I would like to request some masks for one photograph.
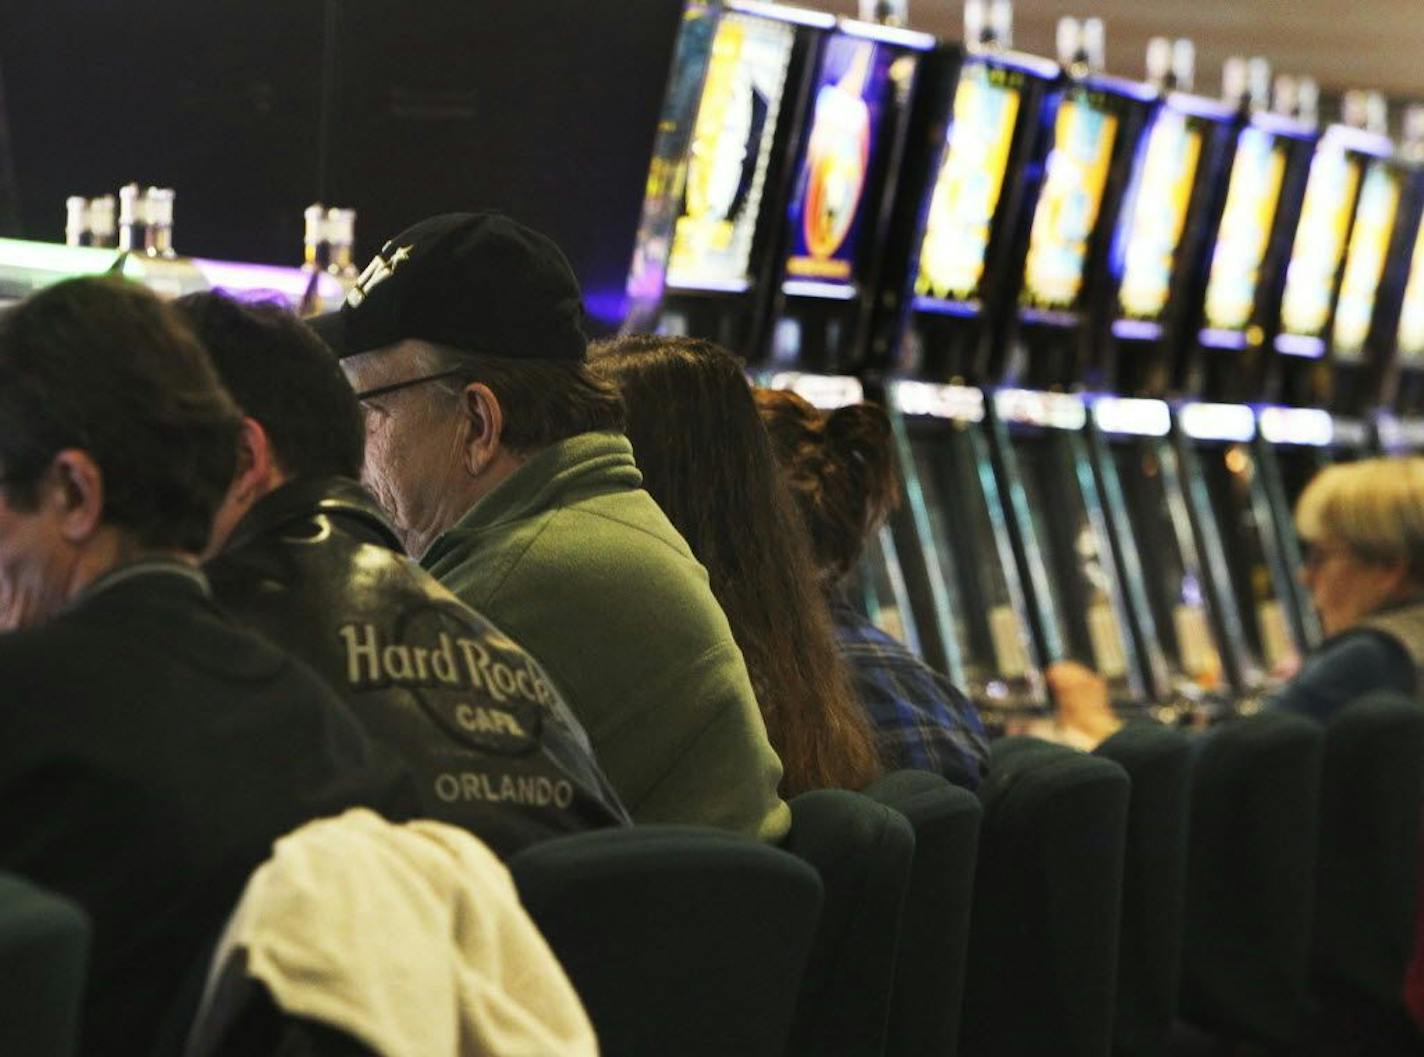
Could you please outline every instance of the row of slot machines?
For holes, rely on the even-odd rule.
[[[1322,634],[1298,579],[1300,555],[1289,512],[1306,479],[1329,461],[1418,449],[1424,439],[1424,169],[1386,136],[1341,124],[1320,128],[1292,117],[991,47],[950,46],[921,33],[744,0],[687,7],[656,139],[629,286],[628,329],[706,336],[746,355],[752,373],[831,405],[866,395],[891,411],[907,500],[870,548],[855,591],[873,617],[965,688],[988,715],[1003,723],[1048,707],[1043,669],[1058,658],[1084,661],[1105,676],[1118,706],[1208,715],[1251,707]]]

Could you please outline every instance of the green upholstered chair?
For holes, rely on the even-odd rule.
[[[822,885],[814,870],[782,850],[718,831],[693,827],[649,826],[593,831],[540,843],[515,855],[508,863],[524,904],[557,955],[583,1001],[606,1057],[664,1057],[669,1054],[714,1057],[736,1054],[781,1057],[822,904]]]
[[[785,847],[817,870],[825,887],[825,904],[807,968],[786,1053],[791,1057],[877,1057],[883,1052],[902,908],[913,863],[915,840],[911,825],[901,814],[862,795],[842,790],[817,790],[792,799],[792,826]]]
[[[1151,721],[1130,722],[1096,749],[1095,754],[1117,762],[1132,781],[1123,874],[1121,938],[1119,944],[1116,1014],[1112,1050],[1117,1057],[1150,1057],[1164,1052],[1176,1011],[1179,981],[1192,749],[1187,734]]]
[[[0,874],[0,997],[0,1054],[30,1057],[66,1057],[75,1051],[80,1032],[79,1013],[84,989],[90,940],[90,927],[87,915],[74,903],[12,875]]]
[[[1318,879],[1312,959],[1313,990],[1329,1005],[1339,1005],[1342,1015],[1403,1020],[1402,985],[1414,938],[1422,800],[1424,796],[1424,706],[1414,699],[1390,691],[1365,696],[1334,715],[1325,728]]]
[[[970,948],[959,1054],[964,1057],[1105,1057],[1112,1037],[1124,850],[1131,783],[1122,767],[1109,760],[1031,738],[1011,737],[993,743],[987,779],[979,791],[984,810],[970,931]]]
[[[1301,1024],[1315,902],[1318,819],[1323,733],[1319,725],[1289,713],[1268,711],[1220,725],[1197,740],[1193,772],[1179,1015],[1219,1038],[1262,1045],[1287,1045]]]
[[[886,775],[865,790],[865,795],[903,814],[914,829],[915,853],[905,904],[896,960],[885,1051],[886,1057],[953,1057],[957,1050],[976,857],[982,809],[977,796],[932,772],[905,770]]]

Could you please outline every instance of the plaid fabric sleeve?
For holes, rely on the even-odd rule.
[[[876,730],[886,769],[922,769],[940,773],[953,783],[976,790],[982,778],[988,755],[987,737],[975,707],[962,692],[903,646],[849,607],[837,606],[834,613],[841,652],[851,672],[853,682]]]

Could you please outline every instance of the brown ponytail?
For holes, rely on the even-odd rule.
[[[863,403],[845,406],[827,414],[791,391],[757,389],[755,397],[790,489],[796,497],[812,539],[817,565],[828,580],[838,581],[853,569],[868,538],[900,500],[890,421],[879,406]]]

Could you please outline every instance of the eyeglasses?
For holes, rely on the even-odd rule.
[[[1309,570],[1317,570],[1333,557],[1339,555],[1347,555],[1351,553],[1350,547],[1338,545],[1332,546],[1302,541],[1302,563]]]
[[[457,376],[465,372],[463,368],[454,368],[424,376],[357,392],[355,396],[358,402],[364,401],[416,386]]]

